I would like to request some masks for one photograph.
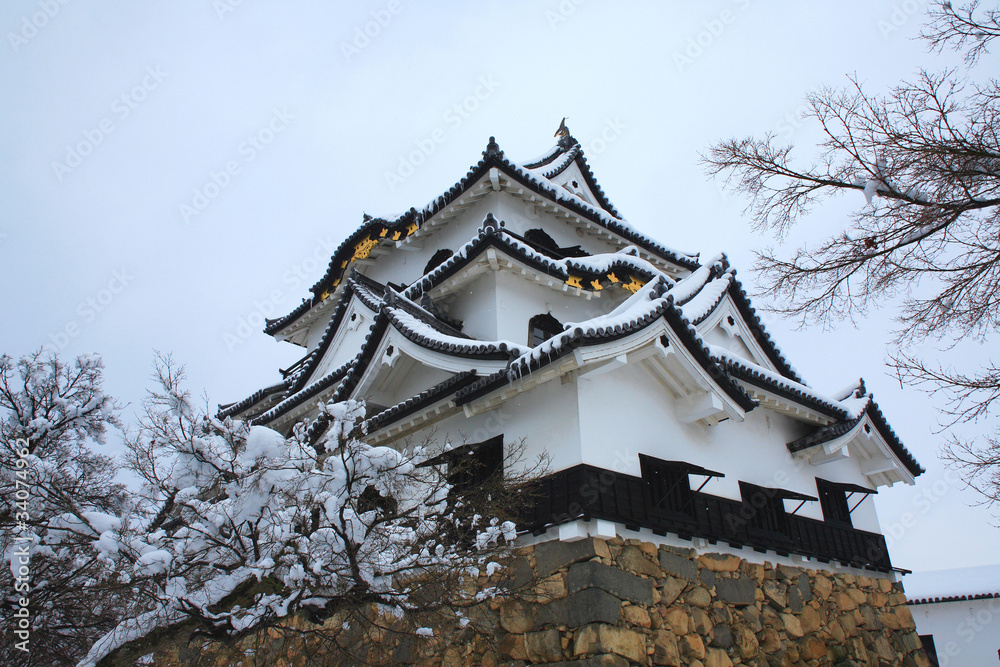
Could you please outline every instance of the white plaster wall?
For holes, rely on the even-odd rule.
[[[391,282],[409,285],[424,275],[424,267],[438,250],[445,248],[454,252],[476,237],[484,219],[489,212],[495,212],[497,194],[489,194],[482,198],[456,218],[430,231],[422,234],[398,248],[392,247],[387,248],[388,254],[376,257],[374,265],[365,270],[366,275],[382,283]],[[419,250],[413,249],[419,246]]]
[[[420,443],[428,437],[440,447],[446,442],[456,446],[465,443],[480,442],[503,433],[505,443],[525,441],[521,463],[522,469],[533,465],[539,455],[546,455],[550,460],[547,472],[554,472],[580,463],[580,431],[577,419],[577,405],[576,388],[573,383],[563,384],[557,380],[537,387],[507,401],[497,408],[468,418],[461,412],[407,437],[411,443]]]
[[[554,289],[508,271],[500,271],[496,277],[497,291],[498,337],[524,344],[528,342],[528,322],[532,316],[549,312],[562,323],[583,321],[608,313],[629,296],[623,289],[612,288],[599,292],[600,296],[589,299]]]
[[[469,283],[464,290],[450,296],[445,309],[450,316],[463,322],[463,333],[480,340],[497,340],[496,279],[497,274],[491,271],[479,276]]]
[[[360,351],[366,337],[374,320],[374,313],[358,301],[357,297],[352,297],[352,301],[341,323],[339,330],[334,336],[313,376],[313,380],[318,379],[353,359]],[[352,315],[356,315],[356,320],[351,320]]]
[[[381,379],[377,380],[366,399],[383,406],[390,407],[414,396],[454,375],[454,373],[447,371],[426,366],[403,355],[396,362],[391,370],[385,368],[380,372],[387,377],[387,381]]]
[[[978,600],[948,602],[914,605],[910,606],[919,635],[930,634],[934,636],[935,647],[941,667],[983,667],[1000,663],[998,652],[1000,648],[1000,598]]]
[[[580,245],[582,249],[591,254],[613,253],[619,248],[608,241],[590,236],[583,235],[581,225],[556,217],[552,213],[544,210],[538,205],[524,201],[506,193],[500,194],[498,210],[493,214],[499,219],[504,221],[506,228],[519,235],[523,236],[530,229],[541,228],[561,247],[568,247]]]
[[[760,407],[749,413],[742,422],[730,419],[715,426],[681,423],[675,416],[674,403],[663,386],[638,365],[629,365],[592,378],[583,378],[578,381],[582,462],[637,476],[641,475],[638,454],[642,453],[667,460],[680,460],[725,473],[727,477],[710,481],[703,491],[722,497],[740,500],[739,481],[817,495],[815,477],[869,486],[853,459],[816,466],[792,457],[785,444],[800,435],[800,427],[787,417]],[[856,528],[880,532],[872,500],[866,500],[851,517]],[[823,519],[819,502],[807,502],[797,513],[802,516]],[[799,502],[786,501],[786,509],[793,510]]]

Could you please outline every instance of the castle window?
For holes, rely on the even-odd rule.
[[[579,245],[568,247],[560,247],[551,236],[541,229],[535,228],[527,231],[524,236],[524,240],[537,251],[549,257],[556,259],[562,259],[568,257],[579,257],[588,256],[587,252],[583,251]]]
[[[816,480],[818,492],[824,519],[829,522],[845,524],[852,527],[851,515],[853,511],[867,495],[876,493],[877,491],[853,484],[832,482],[818,478]]]
[[[529,320],[529,327],[528,344],[532,347],[536,347],[550,338],[563,332],[564,329],[562,324],[549,313],[536,315]]]
[[[783,500],[787,499],[800,501],[800,505],[807,501],[814,501],[818,498],[783,489],[763,487],[745,482],[739,481],[744,509],[742,514],[752,528],[770,534],[786,535],[788,531],[787,526],[787,515],[784,509]]]
[[[693,492],[691,488],[689,475],[704,475],[708,478],[701,484],[702,488],[711,477],[724,477],[723,474],[681,461],[668,461],[641,454],[639,455],[641,474],[647,488],[650,512],[660,516],[669,516],[679,514],[690,516],[693,512],[692,499],[699,489]]]
[[[422,466],[447,465],[446,477],[451,487],[450,495],[455,496],[465,495],[474,491],[502,473],[503,465],[503,434],[482,442],[464,445],[443,453],[420,464]]]
[[[431,258],[427,263],[424,268],[423,274],[425,275],[429,273],[453,255],[452,251],[448,249],[439,249]]]

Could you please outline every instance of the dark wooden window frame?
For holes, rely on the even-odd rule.
[[[554,317],[549,313],[544,313],[533,316],[529,321],[528,344],[532,347],[536,347],[540,344],[556,335],[563,332],[563,325]]]
[[[826,521],[843,525],[853,526],[851,515],[867,495],[877,494],[876,490],[849,483],[834,482],[820,478],[816,478],[817,490],[824,518]],[[852,494],[861,494],[862,498],[851,507]]]

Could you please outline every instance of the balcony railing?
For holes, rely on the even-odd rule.
[[[814,558],[821,562],[836,562],[854,567],[888,571],[892,569],[884,537],[879,534],[785,513],[781,531],[758,529],[753,518],[756,508],[742,502],[699,492],[692,493],[687,507],[667,510],[654,507],[649,496],[647,482],[641,478],[587,465],[579,465],[534,481],[530,488],[532,501],[521,525],[538,534],[550,526],[562,524],[577,519],[602,519],[622,523],[629,529],[647,528],[656,534],[674,533],[685,539],[696,537],[707,539],[711,543],[725,542],[734,547],[750,547],[760,551],[774,551],[781,555],[797,554]]]

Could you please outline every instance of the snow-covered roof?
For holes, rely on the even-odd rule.
[[[668,248],[637,231],[621,217],[603,194],[583,156],[582,148],[574,139],[572,147],[562,143],[554,149],[553,155],[566,157],[564,168],[571,163],[578,164],[599,205],[593,205],[549,180],[539,168],[518,165],[506,159],[492,136],[481,160],[469,170],[465,177],[420,210],[413,208],[391,219],[377,218],[365,215],[361,226],[340,245],[334,253],[324,276],[310,288],[313,295],[285,316],[267,322],[265,333],[276,335],[329,297],[343,280],[346,270],[353,260],[366,257],[375,246],[392,241],[399,241],[415,233],[430,219],[483,179],[495,168],[527,189],[567,209],[581,218],[597,225],[652,254],[682,269],[693,270],[699,266],[696,255]]]
[[[923,604],[1000,597],[1000,564],[992,565],[921,572],[915,572],[905,575],[902,582],[909,604]]]

